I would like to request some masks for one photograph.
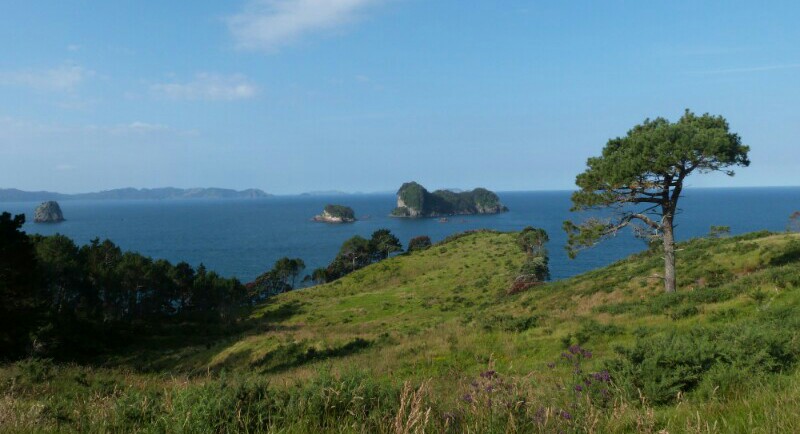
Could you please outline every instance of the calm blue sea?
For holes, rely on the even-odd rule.
[[[608,264],[645,248],[644,244],[626,232],[570,260],[563,249],[566,237],[561,228],[563,220],[579,217],[570,212],[569,191],[519,192],[498,193],[511,212],[495,215],[455,217],[445,224],[435,219],[394,219],[387,216],[395,205],[395,196],[390,194],[325,197],[314,196],[278,197],[260,200],[108,201],[60,201],[67,222],[56,224],[33,224],[32,215],[37,203],[0,203],[0,211],[27,214],[26,232],[45,234],[63,233],[83,245],[96,237],[109,238],[124,249],[175,262],[186,261],[196,266],[201,263],[223,275],[250,281],[282,256],[301,257],[307,265],[307,271],[330,262],[344,240],[356,234],[368,237],[377,228],[388,228],[406,244],[412,236],[427,235],[436,241],[454,233],[472,229],[489,228],[504,231],[519,230],[528,225],[545,228],[550,235],[551,273],[556,280]],[[779,231],[785,230],[789,215],[800,208],[800,187],[779,188],[689,189],[682,200],[683,213],[677,219],[677,237],[682,240],[707,234],[710,225],[729,225],[734,234],[764,229]],[[332,225],[310,221],[328,202],[352,206],[361,220],[352,224]]]

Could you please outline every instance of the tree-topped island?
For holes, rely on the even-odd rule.
[[[397,206],[390,214],[395,217],[437,217],[451,215],[492,214],[509,211],[501,202],[495,193],[483,188],[477,188],[471,191],[459,192],[458,193],[448,190],[438,190],[430,193],[421,185],[415,182],[409,182],[402,185],[397,194]]]
[[[313,220],[318,222],[335,223],[348,223],[356,221],[355,214],[352,208],[343,205],[327,204],[322,213],[314,217]]]

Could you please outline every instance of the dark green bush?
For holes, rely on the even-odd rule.
[[[638,398],[639,389],[654,404],[666,404],[674,401],[679,392],[692,392],[711,370],[718,376],[723,376],[722,372],[728,369],[743,370],[751,375],[779,372],[793,366],[796,361],[800,347],[794,338],[794,333],[787,329],[751,325],[747,326],[731,326],[721,329],[702,328],[686,333],[673,332],[664,336],[638,340],[633,347],[619,350],[620,358],[609,363],[608,369],[612,372],[617,383],[634,400]]]
[[[482,321],[482,327],[486,330],[501,330],[509,332],[521,332],[536,327],[538,320],[537,316],[526,316],[516,317],[505,314],[498,314],[484,317]]]
[[[676,320],[690,317],[699,314],[699,309],[695,306],[692,305],[688,306],[683,306],[676,309],[670,314],[670,319]]]

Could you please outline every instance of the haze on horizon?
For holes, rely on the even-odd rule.
[[[14,2],[4,5],[0,29],[0,187],[75,193],[126,187],[186,187],[257,188],[277,195],[321,190],[394,191],[404,181],[415,180],[432,189],[484,187],[499,191],[571,189],[588,156],[597,155],[609,138],[619,136],[648,116],[677,119],[685,109],[723,115],[751,148],[752,165],[731,178],[697,175],[688,181],[692,187],[797,185],[800,125],[800,29],[796,24],[800,6],[795,2],[695,2],[684,0],[655,4],[614,1],[601,4],[521,1],[430,2],[419,0],[239,0],[227,3],[204,0],[188,3],[146,1],[94,2],[60,1]]]

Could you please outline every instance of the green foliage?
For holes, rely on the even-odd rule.
[[[791,214],[789,218],[789,222],[787,225],[787,232],[800,232],[800,211],[796,211]]]
[[[688,110],[677,122],[672,123],[663,118],[649,119],[631,129],[626,136],[609,140],[600,157],[592,157],[587,162],[587,170],[576,178],[576,182],[580,190],[573,195],[574,209],[583,209],[599,206],[611,206],[621,202],[634,203],[649,191],[659,192],[667,187],[671,191],[677,178],[681,179],[696,170],[704,172],[719,171],[731,174],[730,166],[749,166],[748,152],[749,148],[741,143],[740,137],[735,133],[730,132],[727,121],[723,117],[706,114],[698,116]]]
[[[257,277],[251,286],[251,293],[250,297],[254,300],[262,300],[267,297],[295,289],[297,278],[305,268],[305,264],[303,260],[299,258],[292,258],[284,257],[277,260],[274,264],[272,269]]]
[[[709,237],[713,238],[717,238],[726,237],[730,236],[731,230],[730,226],[721,226],[711,225],[709,232]]]
[[[201,266],[196,271],[183,262],[175,266],[164,260],[156,260],[131,252],[124,252],[111,241],[92,240],[90,244],[78,248],[71,239],[61,235],[28,237],[20,228],[24,220],[19,216],[13,220],[5,212],[0,218],[0,308],[0,353],[5,357],[18,357],[28,351],[62,357],[84,357],[127,344],[150,323],[173,322],[226,323],[235,322],[234,313],[249,301],[244,287],[236,279],[225,279]]]
[[[403,251],[402,245],[398,238],[387,229],[379,229],[372,233],[370,241],[370,247],[374,254],[375,261],[379,261],[388,258],[390,254]]]
[[[797,336],[800,325],[800,259],[795,254],[797,235],[763,233],[716,239],[702,238],[680,244],[680,272],[687,290],[670,294],[654,292],[653,274],[660,264],[661,254],[646,251],[603,268],[512,297],[500,296],[528,257],[518,245],[518,234],[483,231],[457,235],[433,248],[371,264],[332,283],[273,296],[249,311],[245,326],[234,333],[219,332],[217,323],[172,336],[181,346],[168,345],[158,327],[166,318],[146,319],[152,326],[142,344],[93,359],[84,366],[37,360],[0,365],[0,411],[5,429],[12,432],[403,432],[415,395],[425,432],[754,432],[797,432],[800,425],[796,404],[800,383]],[[762,303],[754,303],[749,293],[765,293]],[[109,258],[117,260],[116,250],[109,245]],[[69,242],[60,248],[46,250],[70,251]],[[601,369],[608,363],[612,378]],[[590,342],[592,351],[577,346]],[[194,274],[209,275],[202,267]]]
[[[431,193],[418,183],[410,182],[402,185],[397,194],[404,205],[393,210],[392,215],[402,217],[427,217],[458,214],[493,213],[507,211],[507,208],[500,203],[499,198],[495,193],[483,188],[477,188],[471,191],[457,193],[447,190],[438,190]]]
[[[369,240],[357,235],[350,238],[343,243],[338,254],[330,264],[323,270],[315,270],[313,276],[307,276],[304,280],[318,282],[331,282],[366,266],[386,259],[393,253],[402,251],[402,245],[397,237],[387,229],[379,229],[374,232]]]
[[[507,292],[513,294],[521,292],[531,287],[542,283],[550,279],[549,262],[549,257],[545,245],[549,240],[548,234],[543,229],[535,228],[528,226],[521,231],[517,236],[517,245],[525,252],[527,257],[520,270],[511,287]]]
[[[417,183],[412,181],[413,182],[404,183],[397,192],[398,198],[404,202],[406,208],[409,208],[421,210],[425,208],[425,200],[430,194],[424,187]]]
[[[26,380],[27,395],[47,397],[46,402],[34,416],[37,424],[27,429],[37,432],[137,432],[230,433],[245,432],[257,433],[276,432],[331,432],[340,427],[361,425],[363,432],[383,432],[389,418],[399,404],[400,391],[396,386],[382,379],[376,379],[365,371],[352,369],[336,375],[325,369],[303,384],[292,387],[272,384],[262,377],[224,374],[207,382],[187,381],[165,389],[153,378],[144,378],[145,383],[131,384],[127,377],[105,375],[100,372],[70,374],[70,370],[63,369],[58,373],[64,377],[57,385],[49,385],[53,377]],[[81,398],[89,390],[93,390],[97,399],[87,400]],[[111,390],[101,393],[98,386],[103,383],[110,384]],[[54,387],[59,391],[52,396],[47,395]]]
[[[43,312],[42,308],[47,299],[41,288],[41,283],[35,248],[27,235],[21,229],[25,221],[25,215],[18,215],[12,218],[10,214],[5,212],[0,215],[0,359],[16,357],[24,353],[32,343],[31,335],[35,332]]]
[[[527,254],[531,256],[547,256],[547,252],[545,248],[546,243],[550,241],[547,232],[543,229],[528,226],[520,232],[517,238],[517,243],[522,250]]]
[[[428,248],[432,245],[431,240],[428,236],[424,235],[412,238],[409,242],[408,249],[409,252],[424,250]]]
[[[323,360],[350,355],[367,348],[373,343],[363,338],[354,338],[354,339],[341,345],[319,349],[307,342],[292,342],[281,346],[267,354],[252,365],[260,367],[266,372],[277,372],[308,363],[317,360]]]
[[[749,166],[748,147],[743,145],[739,136],[731,131],[724,117],[705,114],[699,117],[687,109],[680,119],[673,123],[663,118],[649,119],[631,129],[626,136],[609,140],[599,157],[588,158],[586,171],[577,176],[576,183],[579,188],[572,196],[573,212],[603,208],[613,210],[613,218],[601,219],[593,217],[580,224],[565,221],[564,228],[568,235],[568,252],[573,258],[579,250],[593,246],[602,239],[614,236],[623,228],[632,226],[636,234],[651,242],[657,239],[663,239],[665,262],[665,289],[670,292],[675,290],[674,226],[673,220],[678,210],[678,204],[685,178],[694,172],[705,173],[718,171],[733,176],[732,166]],[[642,226],[635,226],[637,220]]]
[[[343,205],[329,204],[325,206],[324,211],[328,214],[333,217],[340,218],[346,221],[351,221],[355,220],[355,214],[352,208]]]
[[[520,269],[520,276],[523,276],[536,282],[544,282],[550,279],[550,275],[547,256],[535,256],[527,258]]]
[[[632,348],[619,348],[621,358],[609,363],[609,368],[613,375],[616,383],[626,390],[630,397],[635,399],[639,390],[653,403],[664,404],[674,402],[679,393],[691,392],[701,383],[710,371],[717,373],[730,369],[745,371],[752,375],[779,372],[792,367],[796,361],[799,347],[791,330],[773,328],[732,326],[721,328],[700,328],[684,333],[671,332],[661,337],[638,340]]]
[[[491,315],[482,318],[482,327],[486,330],[501,330],[507,332],[522,332],[537,327],[538,318],[535,316],[523,316],[517,317],[509,315]]]

